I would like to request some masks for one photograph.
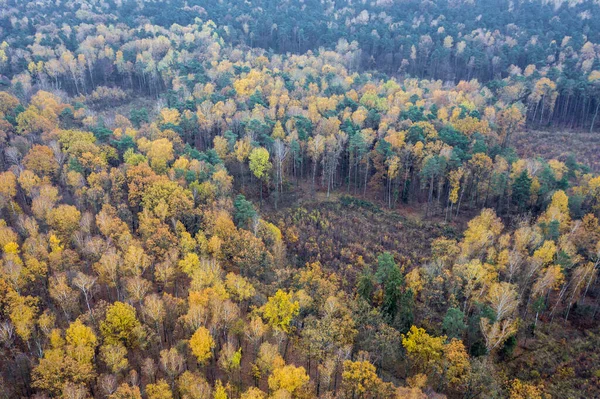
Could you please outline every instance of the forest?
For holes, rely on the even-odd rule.
[[[528,399],[600,397],[600,139],[600,4],[594,1],[332,0],[181,1],[121,0],[30,1],[0,0],[0,398],[131,399],[388,399],[494,398]]]

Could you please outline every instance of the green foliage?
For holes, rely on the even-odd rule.
[[[256,217],[257,213],[252,203],[246,199],[244,195],[238,195],[234,202],[235,213],[234,214],[234,220],[237,226],[248,229],[253,219]]]
[[[382,313],[386,316],[388,320],[393,321],[395,318],[399,308],[399,303],[404,285],[404,280],[402,274],[397,266],[394,263],[389,269],[385,270],[385,276],[382,281],[384,289],[384,294],[382,306]],[[382,270],[382,264],[380,259],[378,273]]]
[[[456,308],[449,308],[447,311],[442,323],[442,327],[445,334],[450,338],[461,338],[467,326],[464,321],[465,316],[463,312]]]
[[[523,170],[520,174],[515,180],[512,186],[512,200],[513,204],[517,206],[518,209],[522,211],[526,209],[530,201],[529,200],[531,191],[531,187],[532,179],[528,175],[527,170]]]
[[[140,127],[142,123],[146,123],[150,122],[148,112],[146,108],[133,108],[130,112],[130,120],[136,128]]]
[[[384,284],[393,273],[395,278],[399,272],[393,256],[390,252],[385,252],[380,254],[377,258],[377,270],[375,276],[379,284]]]
[[[356,289],[359,296],[366,301],[369,302],[371,301],[371,298],[375,288],[375,280],[373,274],[371,270],[368,266],[365,266],[364,270],[359,276]]]

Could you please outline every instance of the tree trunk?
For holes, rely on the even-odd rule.
[[[596,106],[594,115],[592,119],[592,121],[590,127],[590,133],[592,133],[598,113],[600,106],[600,101],[597,101],[597,106]]]

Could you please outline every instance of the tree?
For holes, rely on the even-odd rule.
[[[78,319],[74,322],[70,324],[69,328],[66,331],[66,344],[65,351],[66,355],[74,359],[81,364],[87,364],[91,365],[94,357],[96,344],[97,344],[97,339],[92,329],[86,326]]]
[[[526,169],[524,169],[521,173],[515,180],[512,186],[512,201],[517,207],[521,212],[528,208],[531,190],[532,179],[530,178]]]
[[[0,173],[0,209],[6,206],[13,200],[16,195],[17,191],[17,179],[13,173],[9,171]]]
[[[462,341],[458,339],[452,339],[444,345],[443,352],[443,363],[444,377],[446,382],[453,391],[463,392],[466,389],[470,379],[471,367],[469,356]]]
[[[466,258],[476,256],[481,256],[484,250],[491,245],[500,234],[504,227],[501,221],[493,210],[489,209],[484,209],[480,214],[468,223],[468,227],[464,234],[464,237],[460,244],[462,252],[462,256]]]
[[[77,291],[71,288],[68,283],[66,273],[58,273],[58,274],[49,279],[49,293],[51,297],[63,311],[67,319],[70,319],[70,314],[77,310],[79,300]]]
[[[19,100],[15,97],[7,92],[3,91],[1,92],[0,93],[0,113],[6,115],[13,111],[19,104]]]
[[[246,391],[242,393],[240,399],[266,399],[266,394],[262,391],[259,389],[255,387],[249,387]]]
[[[551,202],[545,212],[538,218],[538,224],[547,230],[550,230],[552,225],[556,225],[560,233],[566,232],[571,224],[571,220],[568,206],[569,198],[563,190],[557,190],[552,196]]]
[[[487,298],[492,309],[494,310],[497,320],[502,320],[508,317],[511,317],[516,310],[519,302],[518,300],[518,296],[515,285],[505,282],[501,282],[499,283],[495,283],[491,285],[488,291]]]
[[[220,380],[217,380],[215,387],[213,398],[216,399],[228,399],[227,391]]]
[[[161,367],[169,377],[172,382],[177,376],[183,372],[185,364],[185,359],[183,355],[175,348],[171,348],[168,350],[162,350],[160,353],[160,359]]]
[[[130,305],[120,302],[115,302],[107,309],[105,320],[100,323],[100,330],[104,337],[105,343],[115,345],[121,343],[130,347],[137,346],[142,344],[146,334],[141,324],[137,318],[135,309]]]
[[[523,127],[525,122],[525,118],[520,109],[514,104],[504,109],[497,114],[497,123],[500,128],[500,134],[502,146],[506,148],[510,146],[510,140],[513,134],[519,129]]]
[[[189,340],[189,344],[192,351],[198,362],[202,364],[212,357],[212,351],[215,346],[214,340],[209,330],[204,327],[199,327]]]
[[[464,321],[464,313],[456,308],[449,308],[447,311],[442,324],[444,333],[450,338],[461,338],[466,328],[466,325]]]
[[[241,347],[236,350],[235,345],[231,342],[227,342],[220,351],[219,358],[218,362],[221,369],[230,374],[234,371],[239,369],[241,364],[242,356],[242,349]]]
[[[27,169],[42,177],[46,176],[52,178],[55,176],[59,168],[59,164],[56,160],[54,152],[50,147],[35,144],[23,159],[23,163]]]
[[[171,389],[169,385],[166,381],[161,379],[154,384],[148,384],[145,389],[148,399],[172,399],[173,395]]]
[[[382,313],[393,323],[399,309],[399,302],[402,296],[402,292],[404,285],[404,279],[398,267],[394,264],[387,272],[384,282],[384,296],[382,306]]]
[[[90,315],[93,318],[92,312],[90,304],[90,300],[93,296],[93,291],[97,279],[94,277],[85,274],[79,271],[73,279],[72,284],[79,289],[83,293],[87,308]]]
[[[283,140],[278,137],[273,145],[273,149],[276,166],[276,176],[275,180],[276,192],[281,192],[283,189],[283,176],[284,162],[289,152],[290,148]]]
[[[310,379],[305,370],[304,367],[296,367],[292,365],[286,365],[274,369],[268,380],[268,384],[271,391],[276,392],[281,390],[286,391],[293,397],[297,397],[296,393],[306,384],[308,383]]]
[[[108,397],[110,399],[143,399],[140,392],[139,387],[130,385],[126,383],[124,383],[119,386],[115,392]]]
[[[388,277],[392,272],[393,269],[397,266],[394,259],[392,254],[388,252],[384,252],[377,257],[377,261],[378,265],[377,270],[375,276],[380,284],[384,284]]]
[[[257,215],[257,213],[254,207],[250,201],[246,200],[245,196],[240,194],[236,198],[234,202],[235,213],[234,214],[234,220],[237,226],[243,228],[249,229],[251,227],[251,223]]]
[[[300,306],[298,302],[293,300],[291,293],[287,293],[282,290],[278,290],[274,296],[269,297],[267,303],[262,308],[262,312],[263,316],[271,327],[279,331],[286,333],[290,332],[290,325],[293,319],[299,312]]]
[[[256,178],[258,178],[261,182],[261,202],[262,200],[262,183],[268,181],[268,174],[272,166],[272,165],[269,161],[269,153],[266,149],[262,147],[257,148],[253,149],[249,156],[249,165],[250,169]]]
[[[201,375],[190,371],[186,371],[177,379],[177,389],[182,399],[208,399],[212,397],[212,388]]]
[[[115,344],[106,344],[101,346],[100,351],[100,357],[109,369],[113,373],[117,374],[123,371],[128,367],[129,363],[127,357],[127,350],[123,344],[119,343]]]
[[[63,204],[50,211],[48,215],[48,222],[51,227],[56,230],[60,237],[65,241],[69,241],[72,235],[79,226],[79,224],[81,217],[81,212],[71,205],[65,205]]]
[[[373,273],[368,265],[365,265],[363,272],[360,275],[358,279],[356,290],[359,296],[365,300],[365,301],[370,302],[375,287],[374,286],[375,281]]]
[[[57,115],[50,112],[42,113],[37,107],[31,105],[23,112],[19,113],[16,119],[17,125],[17,132],[22,135],[38,135],[44,132],[51,131],[57,127]]]
[[[33,385],[52,394],[61,393],[68,384],[87,384],[95,377],[93,360],[97,341],[92,329],[86,326],[81,321],[77,320],[69,326],[66,332],[66,343],[59,330],[53,330],[50,336],[51,348],[44,352],[44,357],[34,369],[32,375],[34,381]]]
[[[542,390],[538,387],[532,384],[522,382],[518,378],[512,381],[509,392],[509,399],[542,399],[544,396]]]
[[[32,334],[35,323],[35,318],[38,311],[37,304],[39,299],[29,296],[22,296],[10,289],[6,296],[8,315],[13,325],[18,336],[25,342],[29,341]]]
[[[157,173],[162,173],[166,172],[168,162],[172,161],[174,157],[173,152],[173,144],[166,138],[162,138],[156,140],[149,143],[149,149],[147,153],[152,169]]]
[[[238,301],[244,301],[249,299],[253,297],[256,291],[254,287],[248,280],[241,276],[233,273],[227,273],[225,281],[225,286],[230,295]]]
[[[440,372],[442,355],[443,355],[445,336],[438,337],[434,337],[428,334],[423,328],[419,328],[412,326],[407,334],[402,338],[402,344],[408,354],[414,369],[420,372]]]
[[[343,388],[346,393],[345,397],[352,398],[362,398],[392,397],[385,394],[390,388],[377,376],[375,366],[366,360],[351,361],[347,360],[343,362],[342,383]]]
[[[313,166],[312,181],[312,186],[313,192],[315,189],[315,181],[316,173],[319,161],[324,151],[325,147],[325,138],[321,135],[317,135],[309,138],[307,147],[309,155],[312,161]]]
[[[516,333],[518,327],[514,319],[505,319],[492,322],[487,318],[483,317],[480,321],[480,327],[485,340],[488,353],[498,349],[509,337]]]
[[[194,206],[192,193],[175,182],[164,178],[150,184],[144,191],[142,195],[142,205],[150,211],[152,211],[157,218],[162,221],[168,218],[175,218],[180,219],[189,214]]]

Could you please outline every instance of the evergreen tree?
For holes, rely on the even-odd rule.
[[[528,175],[527,170],[523,170],[519,176],[517,177],[512,185],[512,200],[513,204],[517,206],[519,213],[526,209],[529,202],[532,180]]]

